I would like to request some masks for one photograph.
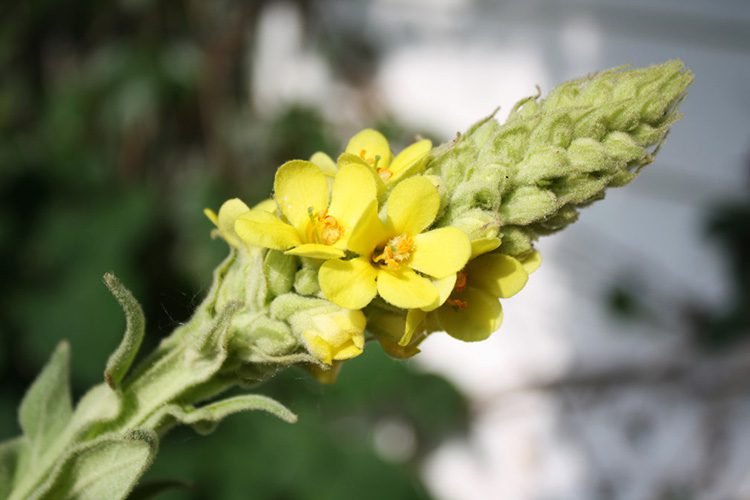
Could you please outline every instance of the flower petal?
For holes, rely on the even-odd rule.
[[[212,209],[206,208],[203,211],[204,215],[216,226],[218,226],[218,216]]]
[[[498,299],[481,290],[468,286],[461,294],[461,298],[467,305],[465,309],[445,304],[436,311],[439,324],[452,337],[468,342],[479,341],[486,339],[499,328],[502,322],[502,307]]]
[[[438,300],[434,302],[430,305],[421,309],[428,312],[436,309],[442,305],[448,298],[452,292],[458,276],[455,273],[443,278],[431,281],[437,288],[439,295]]]
[[[346,163],[341,166],[334,180],[329,208],[329,214],[335,217],[344,228],[344,234],[340,243],[344,244],[350,235],[352,229],[360,219],[365,210],[371,202],[376,200],[376,185],[371,169],[354,163]]]
[[[363,350],[362,348],[356,346],[352,343],[345,346],[337,350],[333,358],[335,360],[344,360],[348,359],[353,358],[362,354]]]
[[[423,323],[427,313],[420,309],[410,309],[407,313],[404,333],[398,343],[399,346],[404,347],[409,345],[414,334]]]
[[[534,250],[532,253],[521,261],[522,264],[527,273],[530,274],[537,270],[541,266],[542,260],[540,253]]]
[[[410,264],[413,269],[436,278],[443,278],[459,271],[466,265],[471,253],[471,246],[468,238],[464,232],[456,228],[450,227],[444,227],[414,236],[415,249]]]
[[[303,332],[303,338],[308,349],[314,356],[330,366],[333,360],[333,349],[331,345],[314,330],[311,330]]]
[[[387,181],[392,184],[402,176],[411,173],[419,173],[421,167],[423,167],[428,154],[432,148],[432,142],[426,139],[415,142],[398,154],[393,161],[389,168],[393,175]]]
[[[470,258],[473,259],[478,256],[487,253],[496,249],[500,246],[501,242],[500,238],[480,238],[471,241],[472,252]]]
[[[328,207],[328,185],[325,174],[315,165],[309,161],[293,160],[282,165],[277,171],[274,185],[275,199],[285,217],[297,229],[300,234],[304,234],[309,223],[309,214],[311,209],[315,213]]]
[[[333,178],[336,174],[337,170],[336,164],[330,156],[323,152],[320,151],[313,154],[310,158],[310,162],[311,162],[320,168],[321,171],[326,175]]]
[[[365,258],[355,258],[350,260],[327,260],[320,268],[318,278],[322,293],[330,301],[342,307],[350,309],[360,309],[366,306],[377,294],[376,280],[378,272]]]
[[[285,254],[318,259],[337,259],[343,257],[345,253],[342,249],[327,245],[311,243],[312,244],[304,244],[296,246],[286,251]]]
[[[374,199],[365,209],[360,219],[355,223],[347,242],[347,248],[369,260],[377,245],[385,242],[389,236],[384,225],[380,219],[377,212],[377,203]]]
[[[361,131],[351,138],[344,152],[353,154],[365,160],[370,166],[380,168],[385,168],[389,166],[392,159],[392,155],[388,141],[381,133],[373,129],[368,128]]]
[[[274,199],[270,198],[262,201],[253,206],[253,209],[257,209],[266,211],[271,213],[275,213],[278,207]]]
[[[521,263],[513,257],[501,254],[486,254],[471,261],[467,267],[467,283],[472,287],[481,289],[495,297],[508,298],[519,292],[525,285],[528,280],[528,274]]]
[[[386,210],[389,223],[397,233],[402,233],[413,236],[420,233],[434,221],[439,208],[440,200],[437,188],[426,177],[418,176],[406,179],[396,184],[387,201]]]
[[[378,271],[377,282],[377,289],[380,296],[386,301],[391,304],[404,309],[414,309],[428,306],[439,299],[438,289],[428,279],[418,275],[411,269],[403,267],[397,270],[390,270],[382,269]]]
[[[234,246],[240,246],[241,243],[235,232],[234,227],[235,222],[239,216],[250,210],[246,204],[237,198],[233,198],[223,203],[219,210],[217,218],[217,226],[223,238],[229,243]]]
[[[238,237],[243,241],[251,245],[280,250],[285,250],[293,246],[301,244],[298,234],[295,228],[290,225],[283,222],[276,215],[256,208],[245,213],[236,220],[234,228]]]

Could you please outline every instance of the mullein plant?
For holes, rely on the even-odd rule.
[[[216,211],[204,211],[215,227],[212,234],[227,243],[230,255],[216,268],[210,290],[193,315],[132,369],[144,333],[145,321],[137,300],[112,274],[103,279],[126,315],[126,330],[121,343],[106,363],[103,383],[90,389],[73,408],[68,382],[69,348],[63,341],[20,403],[19,418],[23,435],[0,444],[0,499],[124,498],[156,456],[159,439],[175,425],[189,425],[201,434],[209,433],[226,416],[240,411],[265,410],[290,423],[297,417],[280,403],[257,393],[220,398],[231,387],[253,387],[289,366],[301,366],[323,383],[333,382],[342,363],[361,354],[369,340],[377,341],[393,358],[408,358],[418,353],[420,344],[433,333],[442,332],[463,341],[482,341],[499,328],[503,315],[500,300],[518,294],[542,260],[533,243],[540,237],[560,230],[576,220],[579,209],[603,197],[606,188],[627,185],[654,156],[678,114],[676,109],[693,77],[680,61],[672,61],[644,69],[614,69],[562,84],[543,99],[532,96],[517,103],[503,125],[489,115],[448,143],[436,147],[422,138],[394,156],[384,135],[369,128],[356,134],[336,160],[321,151],[307,160],[292,160],[277,168],[273,197],[251,208],[239,199],[228,200]]]

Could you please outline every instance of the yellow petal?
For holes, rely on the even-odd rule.
[[[303,244],[294,247],[284,252],[289,255],[293,255],[318,259],[337,259],[343,257],[345,253],[342,249],[322,244]]]
[[[293,246],[301,244],[297,231],[291,226],[285,223],[273,214],[262,210],[255,209],[247,212],[240,216],[235,223],[234,229],[240,239],[249,244],[279,250],[285,250]]]
[[[414,173],[420,173],[428,154],[432,148],[432,144],[430,140],[425,139],[416,142],[399,153],[394,159],[389,168],[393,175],[388,179],[387,183],[392,183],[396,181],[403,175]]]
[[[337,163],[339,169],[348,164],[355,164],[367,167],[376,183],[377,190],[377,194],[379,201],[385,195],[386,187],[383,180],[374,168],[372,168],[366,161],[351,153],[344,152],[339,157]]]
[[[455,273],[446,277],[432,281],[433,285],[437,288],[439,295],[438,299],[430,305],[421,309],[428,312],[436,309],[446,301],[452,292],[456,282],[457,276]]]
[[[327,260],[320,268],[318,278],[322,293],[330,301],[342,307],[350,309],[360,309],[366,306],[377,294],[376,276],[378,271],[364,258],[356,258],[349,260]]]
[[[275,213],[278,207],[274,199],[270,198],[260,202],[253,206],[253,209],[257,209],[266,211],[271,213]]]
[[[373,168],[387,168],[391,163],[392,155],[388,141],[381,133],[373,129],[364,129],[351,138],[344,152],[353,154],[363,159]]]
[[[483,290],[495,297],[508,298],[519,292],[525,285],[528,280],[528,274],[521,263],[513,257],[501,254],[486,254],[471,261],[467,267],[467,282],[469,286]]]
[[[204,215],[216,226],[218,226],[218,216],[212,209],[206,208],[203,211]]]
[[[473,259],[478,256],[487,253],[496,249],[500,246],[501,242],[500,238],[479,238],[471,241],[472,252],[470,258]]]
[[[344,234],[340,243],[344,245],[353,228],[360,219],[365,210],[376,198],[376,185],[370,169],[362,165],[348,163],[341,166],[336,176],[333,184],[329,212],[344,228]]]
[[[241,243],[234,229],[235,222],[239,216],[249,211],[249,209],[246,204],[237,198],[233,198],[223,203],[219,210],[217,218],[217,225],[221,235],[227,242],[234,246],[239,246]]]
[[[310,162],[318,166],[323,173],[328,176],[333,177],[336,175],[337,169],[336,164],[330,156],[323,152],[315,152],[310,158]]]
[[[419,176],[406,179],[396,184],[387,201],[386,210],[389,223],[396,233],[403,233],[409,235],[419,234],[433,222],[439,209],[440,200],[437,188],[426,177]]]
[[[300,234],[305,234],[309,221],[310,212],[316,213],[328,207],[328,185],[325,174],[313,163],[301,160],[292,160],[282,165],[277,171],[274,184],[275,200],[287,220],[297,229]]]
[[[541,266],[542,260],[540,253],[534,250],[532,253],[521,261],[522,264],[527,273],[530,274],[537,270]]]
[[[308,348],[314,356],[330,366],[333,360],[333,348],[326,340],[319,336],[317,331],[309,330],[303,333],[304,340]]]
[[[457,228],[449,227],[444,227],[414,236],[415,248],[410,265],[413,269],[436,278],[443,278],[459,271],[466,265],[471,253],[471,245],[465,233]]]
[[[403,347],[407,346],[411,341],[414,334],[423,323],[427,313],[419,309],[411,309],[407,312],[405,330],[403,335],[399,341],[398,344]]]
[[[467,305],[464,310],[446,303],[436,311],[439,324],[447,333],[457,339],[469,342],[484,340],[500,327],[502,320],[502,307],[498,299],[481,290],[468,286],[461,294],[461,298]]]
[[[384,225],[380,219],[377,212],[377,202],[373,200],[365,209],[360,219],[355,223],[347,242],[347,248],[356,253],[369,259],[377,245],[382,244],[388,239],[388,234]]]
[[[349,344],[337,350],[333,358],[335,360],[344,360],[352,358],[362,354],[363,349],[352,344]]]
[[[411,269],[404,267],[397,270],[390,270],[382,269],[378,271],[377,282],[377,291],[384,300],[391,304],[404,309],[414,309],[428,306],[439,298],[438,290],[428,279],[418,275]]]

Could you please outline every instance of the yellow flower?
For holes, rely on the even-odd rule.
[[[500,327],[502,320],[502,305],[497,298],[508,298],[519,292],[527,283],[529,274],[538,268],[541,262],[541,256],[534,251],[529,257],[521,261],[507,255],[499,254],[486,254],[470,261],[466,267],[459,272],[448,297],[440,307],[431,312],[427,310],[410,310],[407,314],[404,336],[400,340],[399,345],[407,345],[411,342],[413,334],[419,330],[429,313],[439,327],[455,338],[466,341],[477,341],[484,340]]]
[[[237,248],[241,247],[242,243],[234,229],[235,222],[239,216],[251,210],[246,204],[237,198],[233,198],[223,203],[219,210],[218,216],[212,209],[204,208],[204,213],[214,224],[217,228],[215,233],[222,237],[228,244]]]
[[[284,251],[289,254],[325,259],[342,257],[355,224],[371,201],[376,200],[376,186],[373,174],[364,166],[353,164],[344,165],[337,171],[333,183],[329,202],[329,187],[327,177],[318,166],[308,161],[294,160],[284,164],[277,170],[274,186],[274,200],[287,222],[279,218],[276,214],[260,209],[251,210],[241,215],[233,226],[237,235],[248,244]]]
[[[394,158],[387,140],[381,133],[373,129],[364,129],[351,138],[344,152],[355,156],[374,169],[385,184],[390,185],[396,182],[406,174],[418,173],[432,147],[431,141],[425,139],[417,141],[405,149]]]
[[[319,270],[319,282],[324,296],[340,306],[351,309],[363,309],[377,294],[389,303],[404,309],[425,307],[438,302],[440,298],[439,290],[428,277],[438,279],[449,278],[462,268],[470,257],[471,246],[465,233],[456,228],[446,227],[422,232],[433,223],[438,211],[440,202],[437,190],[427,178],[419,176],[406,179],[397,184],[389,196],[386,206],[386,223],[382,222],[378,216],[375,201],[369,205],[351,235],[346,247],[359,255],[349,260],[327,260]]]
[[[364,344],[364,331],[366,324],[365,316],[361,311],[340,309],[331,311],[328,307],[322,307],[320,312],[308,310],[301,314],[291,315],[290,322],[292,328],[299,334],[312,355],[329,365],[336,361],[346,360],[358,356],[363,352]]]

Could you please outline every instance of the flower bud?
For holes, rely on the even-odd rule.
[[[288,322],[293,333],[306,348],[310,354],[324,363],[331,365],[334,360],[343,360],[355,357],[362,353],[364,346],[364,332],[366,321],[364,314],[359,310],[344,309],[324,299],[304,297],[291,293],[276,298],[271,305],[270,310],[272,317]]]

